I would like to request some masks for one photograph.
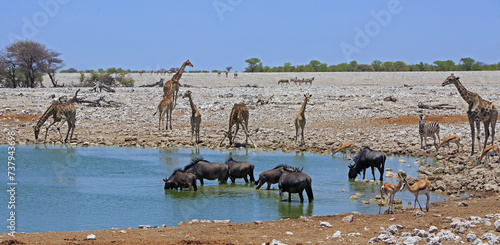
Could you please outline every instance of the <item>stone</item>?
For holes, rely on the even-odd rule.
[[[88,235],[86,239],[89,240],[96,240],[96,236],[93,234],[89,234],[91,235]]]
[[[284,233],[287,235],[293,235],[293,232],[288,231]]]
[[[500,219],[499,219],[495,221],[494,226],[496,232],[500,232]]]
[[[387,230],[389,233],[393,235],[398,233],[398,229],[396,225],[392,225],[388,227]]]
[[[403,244],[408,245],[412,245],[417,243],[421,241],[423,239],[420,237],[416,236],[412,236],[407,238],[403,241]]]
[[[321,223],[320,221],[320,226],[323,227],[333,227],[333,225],[332,225],[328,222],[326,222],[322,221]]]
[[[414,210],[414,215],[418,217],[422,217],[426,214],[424,212],[420,210],[416,210],[415,212]]]
[[[353,222],[353,215],[349,215],[347,216],[342,219],[343,224],[344,223],[349,223]]]
[[[472,233],[468,233],[470,234],[467,234],[466,238],[467,242],[472,242],[476,240],[477,238],[478,237],[474,234]]]
[[[343,232],[337,231],[332,235],[332,238],[337,238],[341,237],[342,233]]]
[[[435,226],[431,226],[429,229],[429,233],[437,233],[438,232],[438,228]]]

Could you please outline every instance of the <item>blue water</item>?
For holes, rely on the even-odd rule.
[[[292,203],[285,202],[280,203],[276,184],[272,186],[273,190],[266,190],[267,183],[259,190],[255,190],[255,185],[246,183],[238,178],[236,184],[220,185],[215,181],[205,180],[205,186],[199,186],[198,192],[164,190],[163,178],[168,177],[174,169],[185,166],[193,157],[201,157],[212,162],[225,162],[229,155],[228,150],[188,149],[178,148],[144,149],[138,148],[46,146],[16,146],[15,161],[16,184],[15,207],[17,232],[70,231],[136,227],[140,225],[160,226],[164,224],[174,226],[180,222],[195,219],[221,220],[229,219],[233,222],[249,222],[257,220],[264,221],[315,215],[329,215],[345,212],[378,213],[378,206],[374,203],[363,205],[360,200],[368,200],[379,194],[379,186],[367,183],[348,181],[347,174],[349,161],[337,156],[312,154],[273,152],[255,152],[251,150],[240,150],[232,152],[232,157],[239,161],[246,160],[255,165],[255,179],[263,171],[271,169],[280,164],[287,164],[302,168],[304,172],[311,176],[315,200],[312,204],[307,203],[307,196],[304,191],[305,202],[301,205],[297,194],[292,194]],[[398,163],[399,157],[386,161],[386,168],[407,171],[409,175],[416,177],[418,165],[414,164],[416,158],[405,158],[408,162],[404,164]],[[6,190],[0,193],[0,209],[5,225],[1,225],[0,233],[6,233],[9,215],[8,203],[10,197]],[[7,167],[5,163],[0,175],[0,183],[4,183],[4,190],[8,189]],[[406,203],[413,200],[413,195],[405,191],[395,195]],[[0,158],[6,163],[8,156],[7,146],[0,146]],[[431,203],[445,199],[443,195],[431,194]],[[358,200],[352,201],[347,198],[358,192],[364,195]],[[366,174],[366,179],[374,179],[369,169]],[[395,184],[395,179],[383,179]],[[380,174],[376,171],[377,180]]]

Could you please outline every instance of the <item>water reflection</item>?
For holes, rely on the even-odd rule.
[[[181,221],[196,219],[229,219],[233,222],[245,222],[259,220],[276,220],[282,218],[297,218],[301,216],[324,215],[356,211],[363,213],[378,213],[378,205],[371,203],[367,205],[360,202],[372,198],[379,194],[380,183],[375,184],[362,182],[349,181],[347,176],[349,160],[323,155],[300,152],[284,153],[280,151],[266,152],[256,149],[212,150],[201,148],[167,148],[145,149],[118,147],[81,147],[65,145],[40,145],[15,147],[23,154],[17,154],[16,161],[23,164],[18,177],[23,191],[18,193],[19,200],[26,200],[15,207],[19,210],[20,231],[30,232],[105,229],[112,227],[135,227],[140,224],[162,225],[176,225]],[[236,183],[219,185],[217,181],[206,181],[204,186],[198,185],[198,192],[168,190],[164,190],[163,178],[170,176],[174,169],[185,167],[193,158],[202,157],[212,162],[225,162],[230,156],[240,161],[249,161],[255,166],[254,176],[257,180],[260,173],[273,168],[280,164],[288,164],[300,168],[311,177],[315,200],[310,204],[305,196],[305,203],[300,203],[297,193],[292,195],[292,202],[288,204],[285,192],[285,201],[280,204],[277,184],[272,184],[273,190],[266,190],[267,183],[259,190],[255,190],[255,184],[245,184],[243,180],[237,179]],[[400,164],[399,156],[387,160],[385,168],[392,168],[394,173],[401,169],[416,178],[419,164],[432,164],[431,160],[405,157],[408,163]],[[414,200],[414,196],[406,191],[397,193],[396,198],[402,199],[404,203]],[[431,192],[431,202],[441,201],[444,197]],[[6,146],[0,146],[0,158],[6,159]],[[357,193],[363,194],[357,201],[348,199]],[[396,179],[388,178],[384,181],[396,184]],[[0,176],[0,181],[7,182],[7,175]],[[0,198],[7,198],[7,192],[0,193]],[[371,173],[367,173],[367,178],[372,178]],[[95,217],[99,217],[99,223],[95,222]],[[55,198],[62,202],[54,202]],[[5,205],[3,211],[7,211]]]
[[[314,204],[312,203],[299,203],[292,200],[292,202],[283,202],[279,203],[279,214],[280,218],[284,219],[289,218],[298,218],[301,216],[312,216]]]

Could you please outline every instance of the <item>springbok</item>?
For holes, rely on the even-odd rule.
[[[349,142],[342,144],[340,147],[335,150],[334,150],[333,154],[334,154],[340,151],[343,153],[343,157],[345,157],[347,151],[349,151],[351,155],[352,153],[352,152],[354,145],[352,142]]]
[[[487,146],[483,151],[477,163],[478,165],[482,160],[485,155],[487,159],[487,162],[489,162],[489,159],[490,155],[495,154],[493,153],[500,154],[500,151],[498,146],[496,145],[489,145],[491,146]]]
[[[404,184],[401,190],[406,188],[407,190],[415,196],[414,207],[415,209],[416,207],[416,203],[418,203],[421,210],[423,211],[423,210],[418,200],[418,196],[421,195],[425,194],[427,198],[426,205],[426,210],[428,213],[429,207],[429,198],[431,183],[430,181],[426,179],[417,181],[413,185],[409,185],[405,177],[403,180]]]
[[[397,185],[392,184],[387,182],[382,185],[380,189],[382,204],[383,202],[384,196],[385,194],[388,198],[387,202],[389,206],[388,211],[392,209],[393,211],[394,210],[393,206],[394,202],[394,198],[395,194],[403,188],[403,179],[404,179],[400,172],[398,175],[399,181]],[[379,215],[380,213],[381,208],[379,205]]]
[[[457,145],[458,149],[457,152],[461,151],[460,150],[460,137],[456,135],[451,135],[453,136],[448,136],[443,139],[436,147],[436,152],[438,152],[440,148],[446,144],[448,147],[449,149],[450,147],[450,143],[453,142]]]

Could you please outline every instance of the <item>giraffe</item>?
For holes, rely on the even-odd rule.
[[[155,116],[159,111],[159,130],[161,131],[162,122],[164,119],[164,115],[166,118],[166,128],[164,129],[168,130],[169,122],[170,124],[170,130],[172,130],[172,114],[174,107],[174,106],[171,94],[172,90],[172,84],[170,84],[170,88],[168,92],[164,98],[159,102],[157,111],[152,115]]]
[[[79,88],[72,99],[68,101],[62,102],[60,100],[54,101],[40,118],[36,125],[34,127],[35,139],[37,143],[38,137],[41,126],[43,125],[50,116],[53,116],[53,122],[46,128],[46,132],[44,140],[45,144],[49,128],[54,124],[59,122],[57,129],[61,137],[61,142],[67,143],[69,135],[69,142],[71,142],[75,126],[76,116],[76,109],[73,103],[77,101],[77,95],[80,90]],[[63,138],[60,129],[60,128],[66,121],[68,125],[68,130],[64,142],[62,139]]]
[[[305,98],[301,108],[299,112],[295,118],[295,125],[296,131],[295,144],[297,144],[297,141],[299,137],[299,130],[300,128],[301,140],[301,144],[299,145],[303,145],[305,144],[304,137],[304,130],[306,122],[305,115],[305,111],[307,103],[310,99],[311,95],[308,93],[304,95]]]
[[[191,125],[191,143],[193,143],[193,137],[194,133],[196,135],[195,142],[196,143],[200,142],[200,132],[201,118],[201,114],[198,110],[192,99],[192,92],[188,90],[185,93],[182,97],[183,98],[188,98],[191,106],[192,112],[190,119]]]
[[[243,103],[239,104],[234,104],[234,105],[231,111],[229,121],[229,128],[223,139],[219,145],[219,147],[227,136],[229,139],[229,145],[232,145],[239,129],[240,124],[243,129],[244,129],[246,136],[246,138],[245,143],[248,144],[248,140],[249,138],[254,147],[258,147],[256,145],[250,137],[249,134],[248,129],[248,125],[249,111],[247,106]],[[234,136],[232,134],[232,129],[233,125],[236,125]]]
[[[179,82],[180,78],[181,78],[183,73],[186,66],[190,66],[193,67],[193,65],[188,59],[187,61],[183,63],[180,69],[173,75],[171,79],[164,84],[163,88],[164,94],[164,98],[172,89],[172,93],[170,93],[174,102],[174,107],[176,104],[176,102],[178,94],[179,89],[181,85]]]
[[[492,139],[491,144],[494,145],[495,128],[498,116],[498,111],[492,103],[483,99],[476,93],[469,91],[463,86],[459,80],[459,77],[455,77],[452,73],[442,84],[443,87],[450,84],[454,84],[462,97],[469,105],[467,113],[471,130],[472,144],[472,148],[471,155],[474,155],[475,133],[474,123],[477,129],[478,151],[480,151],[480,123],[483,122],[485,130],[485,137],[484,148],[486,147],[487,143],[490,133],[490,126],[491,124]]]

